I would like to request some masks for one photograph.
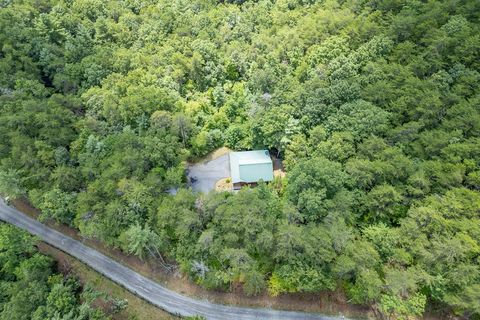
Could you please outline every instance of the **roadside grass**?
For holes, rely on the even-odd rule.
[[[271,297],[266,293],[253,297],[246,296],[240,287],[227,292],[212,290],[207,290],[190,281],[187,276],[178,272],[171,273],[167,272],[154,260],[143,261],[134,256],[126,254],[117,249],[109,247],[97,240],[84,238],[80,235],[78,231],[65,225],[59,224],[52,221],[45,221],[46,225],[91,247],[103,254],[126,266],[148,278],[153,280],[169,289],[196,299],[208,300],[213,303],[250,307],[259,307],[295,311],[316,312],[334,316],[339,315],[361,319],[371,317],[371,311],[368,307],[349,304],[343,291],[339,290],[332,292],[324,292],[316,294],[301,293],[297,294],[286,294],[276,297]],[[33,218],[38,219],[39,210],[32,207],[26,199],[20,199],[13,202],[16,208]],[[130,318],[113,318],[120,320],[126,319],[130,320],[157,319],[161,320],[168,319],[179,319],[174,317],[168,318],[139,316]],[[159,312],[160,310],[146,302],[143,302]],[[143,309],[143,305],[139,304],[137,308]],[[59,251],[71,259],[75,259]],[[133,309],[133,305],[129,302],[129,306]],[[119,288],[124,291],[126,290],[115,284]],[[96,273],[97,277],[102,277],[100,274]],[[130,293],[130,295],[144,301]]]
[[[113,320],[176,320],[180,319],[160,309],[138,297],[128,291],[92,269],[80,261],[45,243],[39,241],[38,247],[40,252],[53,258],[57,263],[59,271],[65,274],[70,274],[79,278],[80,282],[84,285],[88,284],[97,291],[107,294],[112,297],[118,299],[124,299],[128,301],[127,307],[123,310],[111,316]],[[106,306],[100,303],[96,306],[104,309]]]

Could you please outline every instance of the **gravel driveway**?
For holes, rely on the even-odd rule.
[[[219,180],[223,178],[230,177],[229,153],[227,153],[213,160],[202,163],[195,164],[190,166],[189,167],[188,177],[191,182],[191,186],[193,190],[201,192],[207,193],[215,188],[215,183]]]

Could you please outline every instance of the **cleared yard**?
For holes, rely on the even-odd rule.
[[[190,165],[188,171],[188,177],[191,186],[193,190],[206,193],[215,189],[216,182],[224,178],[230,177],[229,155],[230,154],[226,153],[214,159],[200,163]]]

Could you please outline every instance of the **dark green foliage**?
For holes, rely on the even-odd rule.
[[[54,274],[53,262],[50,258],[37,252],[34,246],[36,239],[23,231],[2,223],[0,227],[0,266],[0,287],[3,291],[0,295],[0,319],[4,320],[15,319],[31,319],[35,320],[61,318],[100,320],[107,318],[101,310],[92,307],[93,299],[89,298],[88,289],[82,292],[78,280],[74,278],[64,278],[63,274]]]
[[[305,216],[307,220],[314,221],[327,215],[330,210],[335,206],[336,195],[345,188],[348,182],[348,176],[344,173],[340,164],[323,158],[312,158],[298,163],[290,173],[287,188],[287,193],[289,198]]]
[[[385,318],[418,318],[430,304],[463,317],[479,318],[479,272],[480,108],[480,2],[475,0],[429,1],[149,1],[44,1],[34,3],[5,1],[0,12],[0,193],[13,198],[26,196],[43,211],[42,217],[73,225],[83,233],[146,259],[163,257],[176,261],[193,279],[205,287],[226,290],[241,284],[246,294],[255,295],[267,289],[271,295],[341,289],[353,303],[368,304]],[[238,150],[267,148],[283,159],[287,178],[235,194],[225,193],[198,195],[186,190],[185,161],[199,158],[222,145]],[[52,317],[46,310],[38,312],[37,318]],[[166,193],[173,188],[181,188],[175,197]],[[64,296],[63,288],[55,288],[55,294]],[[46,295],[33,296],[42,302]]]

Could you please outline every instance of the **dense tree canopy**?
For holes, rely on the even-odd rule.
[[[433,308],[467,317],[480,317],[480,2],[475,0],[418,1],[414,0],[302,0],[216,1],[152,0],[138,1],[54,0],[26,1],[17,0],[0,2],[0,193],[13,197],[25,196],[42,211],[42,217],[75,226],[86,236],[94,237],[141,258],[170,259],[202,287],[228,290],[241,284],[248,295],[342,290],[352,303],[370,305],[381,316],[402,319],[418,317]],[[199,158],[222,145],[238,150],[267,148],[283,159],[287,172],[283,181],[231,193],[200,195],[186,189],[185,161]],[[29,298],[32,302],[50,301],[32,286],[49,286],[52,295],[63,295],[68,282],[45,283],[43,271],[23,290],[0,300]],[[11,264],[5,264],[0,274],[26,282]],[[39,256],[18,270],[49,265]],[[3,301],[0,308],[11,320],[17,309]],[[38,311],[38,317],[49,317],[48,309]],[[181,187],[176,197],[166,191]]]
[[[4,320],[19,319],[30,319],[34,320],[53,319],[104,320],[109,318],[99,309],[94,308],[92,304],[99,294],[89,288],[82,289],[77,279],[72,277],[65,277],[61,274],[56,273],[51,258],[41,254],[35,248],[36,239],[22,231],[11,226],[1,223],[0,228],[0,283],[1,292],[0,297],[0,319]]]

